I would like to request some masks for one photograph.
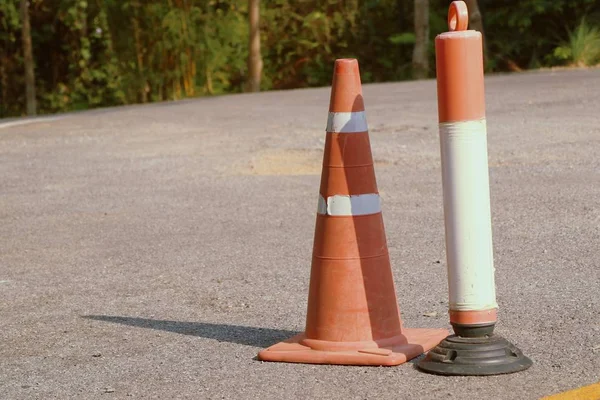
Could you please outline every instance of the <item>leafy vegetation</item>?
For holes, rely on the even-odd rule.
[[[39,114],[125,104],[178,99],[187,97],[240,92],[244,90],[247,78],[248,40],[248,0],[28,0]],[[342,57],[359,58],[364,83],[411,79],[412,52],[415,43],[413,0],[262,0],[261,5],[261,46],[264,65],[261,90],[282,89],[329,85],[334,59]],[[591,66],[600,62],[600,3],[596,0],[478,0],[485,28],[488,72],[559,65]],[[0,0],[0,117],[23,115],[26,109],[25,85],[19,0]],[[429,0],[429,77],[434,75],[433,37],[446,29],[446,15],[449,1]]]
[[[568,37],[568,41],[555,49],[554,54],[558,59],[567,61],[572,65],[583,67],[593,65],[600,62],[600,30],[596,27],[591,26],[586,23],[584,18],[573,32],[569,31]]]

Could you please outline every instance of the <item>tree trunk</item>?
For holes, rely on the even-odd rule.
[[[249,16],[249,47],[248,70],[248,75],[247,90],[251,92],[256,92],[260,91],[260,86],[263,64],[260,49],[260,15],[259,11],[260,7],[260,0],[248,0]]]
[[[133,14],[131,18],[132,27],[133,27],[134,38],[136,57],[136,62],[138,70],[138,76],[140,99],[142,103],[147,103],[147,93],[146,89],[147,83],[145,76],[143,54],[143,50],[141,40],[141,31],[139,23],[139,12],[140,4],[138,0],[132,2]]]
[[[469,24],[471,29],[481,32],[482,36],[483,45],[484,51],[484,56],[486,53],[486,44],[484,31],[483,26],[483,22],[482,15],[479,8],[478,1],[476,0],[466,0],[467,5],[469,13]]]
[[[414,16],[415,44],[413,54],[412,66],[413,68],[413,78],[418,79],[424,79],[428,77],[429,71],[428,45],[429,39],[429,0],[414,0]]]
[[[35,84],[34,64],[32,52],[32,46],[30,20],[28,6],[29,8],[28,0],[20,0],[20,6],[22,25],[22,34],[23,52],[25,71],[26,97],[26,107],[27,115],[36,115],[36,111],[37,107],[36,103]]]
[[[206,92],[211,95],[214,94],[212,79],[212,73],[211,71],[207,66],[205,70],[206,84]]]
[[[7,100],[8,96],[8,76],[5,65],[5,61],[8,57],[2,52],[0,55],[0,86],[1,90],[0,99],[0,118],[2,118],[8,114]]]

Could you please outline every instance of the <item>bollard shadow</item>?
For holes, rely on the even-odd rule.
[[[223,324],[219,324],[199,322],[189,322],[166,320],[161,320],[123,316],[95,315],[85,315],[81,318],[92,320],[112,323],[135,327],[169,332],[186,335],[212,339],[222,342],[227,342],[256,347],[267,347],[275,343],[286,339],[297,334],[297,332],[293,331]]]

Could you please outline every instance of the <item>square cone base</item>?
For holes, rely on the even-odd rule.
[[[297,335],[285,341],[274,345],[258,353],[259,360],[267,361],[297,363],[376,366],[395,366],[406,362],[433,348],[450,334],[446,329],[414,329],[403,329],[403,334],[408,342],[397,345],[378,348],[367,348],[359,350],[339,351],[326,351],[313,349],[300,343],[305,338],[304,334]]]

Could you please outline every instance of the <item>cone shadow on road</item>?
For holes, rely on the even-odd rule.
[[[232,325],[197,322],[189,322],[166,320],[159,320],[135,317],[100,315],[85,315],[81,318],[99,321],[108,322],[130,326],[164,331],[187,335],[200,337],[217,340],[221,342],[228,342],[257,347],[264,347],[285,339],[298,333],[293,331]]]

